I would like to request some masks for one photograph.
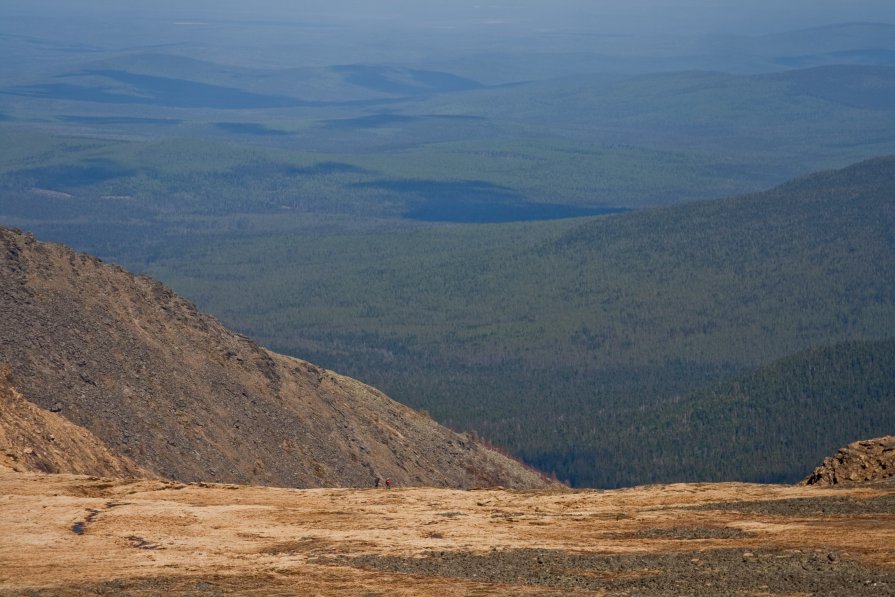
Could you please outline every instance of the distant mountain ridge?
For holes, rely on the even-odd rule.
[[[895,49],[895,24],[879,22],[845,22],[760,36],[755,39],[777,52],[791,52],[806,53],[813,50],[819,52],[832,52],[871,48]]]
[[[887,65],[857,65],[850,64],[817,66],[768,76],[769,79],[781,81],[788,83],[792,92],[822,100],[833,102],[855,108],[882,111],[895,110],[895,68]],[[887,53],[880,51],[890,61],[895,62],[895,50]]]
[[[37,242],[31,235],[0,227],[0,313],[0,363],[8,368],[7,380],[29,401],[82,427],[114,453],[157,476],[185,481],[216,481],[304,487],[335,486],[371,486],[387,478],[400,485],[544,487],[547,483],[537,474],[466,437],[447,430],[425,416],[391,400],[373,388],[302,361],[272,353],[228,329],[153,279],[138,276],[61,246]],[[58,472],[73,472],[60,463]],[[45,446],[25,446],[40,452]],[[14,453],[24,447],[8,446]]]

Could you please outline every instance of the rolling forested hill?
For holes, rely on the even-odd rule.
[[[492,226],[453,226],[397,231],[389,227],[354,231],[212,235],[169,246],[148,269],[234,325],[274,349],[308,358],[361,378],[457,428],[471,428],[529,460],[581,485],[610,485],[700,477],[711,472],[696,470],[636,472],[626,464],[609,467],[607,454],[631,454],[631,458],[650,458],[648,448],[631,441],[668,405],[703,387],[807,349],[850,340],[880,340],[895,336],[895,158],[887,157],[799,179],[765,193],[594,219]],[[700,437],[709,446],[724,432],[708,426]],[[821,453],[849,439],[831,435]],[[851,414],[861,420],[867,415],[858,408]]]
[[[661,461],[659,467],[667,475],[684,475],[696,470],[705,479],[746,478],[759,482],[788,481],[802,477],[805,463],[820,461],[832,438],[860,437],[864,434],[886,433],[895,426],[895,339],[874,342],[851,342],[811,349],[783,359],[751,373],[700,391],[671,406],[651,425],[653,432],[664,438],[676,437],[678,447],[672,451],[678,458]],[[654,453],[659,454],[663,448],[653,444]],[[792,459],[793,452],[800,454],[799,462]]]
[[[446,72],[371,66],[267,76],[215,64],[141,55],[63,73],[49,81],[0,88],[0,114],[4,100],[15,104],[3,133],[8,139],[0,151],[0,190],[46,189],[92,199],[110,196],[133,199],[142,207],[167,214],[277,211],[320,212],[433,221],[501,222],[587,215],[595,209],[655,206],[761,190],[807,172],[836,167],[895,151],[895,66],[881,65],[831,65],[749,76],[707,71],[690,71],[630,76],[583,74],[507,86],[484,86]],[[326,102],[291,96],[286,80],[334,93]],[[378,88],[405,90],[385,104],[336,99],[379,94]],[[245,81],[264,81],[268,86],[232,86]]]
[[[754,482],[793,482],[804,476],[805,468],[820,462],[833,441],[877,433],[888,433],[895,425],[895,339],[873,342],[849,342],[803,351],[751,372],[677,398],[650,412],[648,417],[632,417],[628,425],[604,428],[604,443],[618,447],[613,450],[599,449],[591,451],[568,450],[563,454],[540,456],[545,467],[560,462],[572,480],[596,470],[599,477],[623,470],[623,478],[650,481],[693,479],[712,481],[739,479]]]
[[[882,158],[796,180],[763,194],[592,219],[465,226],[430,226],[395,220],[357,219],[358,213],[382,208],[382,196],[363,194],[371,172],[344,162],[315,161],[313,155],[278,163],[286,154],[193,141],[163,140],[151,144],[74,138],[57,147],[58,139],[22,134],[6,147],[8,186],[0,203],[5,221],[154,274],[262,344],[356,376],[459,429],[471,429],[578,485],[618,485],[653,479],[622,467],[606,468],[607,455],[619,451],[605,430],[644,425],[652,409],[698,388],[811,347],[853,339],[883,339],[895,334],[893,286],[893,158]],[[470,186],[432,183],[424,194],[449,204],[455,196],[469,197]],[[484,183],[471,191],[488,207],[491,188]],[[294,198],[302,204],[287,210],[272,203]],[[832,438],[826,452],[852,438]],[[360,192],[339,195],[342,183]],[[59,147],[81,157],[75,165],[67,155]],[[509,205],[518,199],[504,190]]]

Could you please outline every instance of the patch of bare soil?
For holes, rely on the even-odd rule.
[[[895,511],[888,506],[895,497],[893,487],[831,489],[811,487],[732,484],[679,484],[610,491],[570,491],[456,490],[427,488],[365,489],[293,489],[20,473],[0,473],[0,595],[299,595],[567,595],[895,595]]]

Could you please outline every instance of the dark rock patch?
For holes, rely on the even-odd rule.
[[[704,596],[747,594],[809,594],[817,596],[873,596],[889,594],[895,589],[895,571],[867,566],[838,553],[832,555],[823,551],[754,549],[724,549],[665,554],[648,553],[619,555],[583,554],[541,549],[515,549],[482,554],[462,552],[430,551],[419,557],[360,556],[316,559],[318,563],[353,567],[383,572],[454,578],[527,587],[541,587],[570,592],[584,591],[604,591],[611,595]]]
[[[714,510],[735,511],[753,514],[788,516],[844,516],[867,515],[895,515],[895,494],[889,494],[863,499],[852,497],[832,497],[802,498],[760,501],[725,502],[708,504],[690,508],[696,510]]]

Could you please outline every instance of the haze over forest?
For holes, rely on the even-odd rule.
[[[525,461],[573,485],[610,487],[650,482],[710,480],[792,481],[840,445],[893,430],[895,293],[895,5],[884,1],[628,2],[469,0],[447,3],[411,0],[310,2],[5,0],[0,12],[0,225],[17,227],[158,278],[260,344],[361,379],[457,430],[473,431]]]

